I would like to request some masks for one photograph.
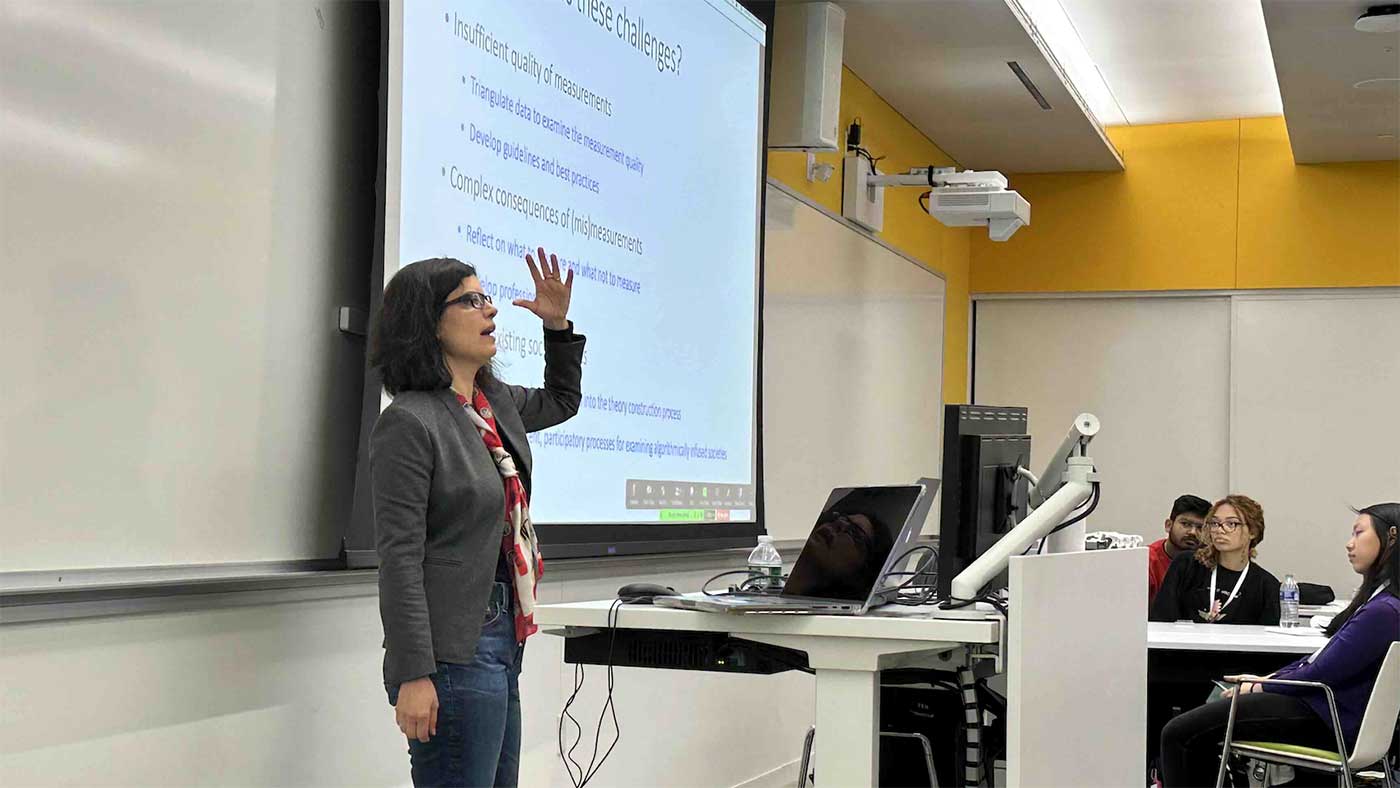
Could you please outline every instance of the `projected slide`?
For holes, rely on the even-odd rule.
[[[400,107],[393,106],[386,226],[386,278],[404,263],[435,256],[454,256],[476,266],[498,309],[498,372],[507,382],[540,386],[544,361],[539,318],[509,302],[534,293],[523,255],[542,245],[576,274],[570,317],[587,340],[581,411],[567,424],[530,436],[536,471],[531,514],[541,524],[752,522],[755,503],[757,280],[761,182],[762,26],[729,0],[450,2],[410,0],[399,5],[402,26]]]

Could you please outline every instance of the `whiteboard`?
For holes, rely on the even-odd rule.
[[[0,4],[0,245],[6,281],[0,292],[0,327],[5,359],[0,375],[0,571],[73,569],[334,558],[351,497],[363,362],[363,341],[336,330],[337,306],[366,306],[373,242],[378,8],[372,4],[225,0],[203,3],[7,2]]]
[[[1290,572],[1303,581],[1330,584],[1339,598],[1349,598],[1359,583],[1345,559],[1344,547],[1354,518],[1348,507],[1400,500],[1400,291],[1394,290],[1310,295],[1244,296],[1236,298],[1232,462],[1236,487],[1263,503],[1267,530],[1259,561],[1281,579]]]
[[[776,539],[805,539],[830,490],[836,486],[910,483],[921,477],[940,477],[945,283],[941,277],[845,222],[770,183],[767,189],[763,325],[763,441],[765,519],[768,532]],[[937,533],[937,503],[925,531]]]
[[[1063,439],[1074,416],[1087,410],[1101,418],[1102,430],[1089,447],[1102,481],[1102,499],[1086,528],[1141,535],[1152,542],[1161,537],[1175,497],[1188,493],[1214,500],[1227,492],[1229,415],[1229,300],[1223,297],[1123,298],[1074,297],[976,301],[974,399],[977,404],[1028,406],[1034,470],[1037,474]]]

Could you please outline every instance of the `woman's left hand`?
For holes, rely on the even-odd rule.
[[[515,299],[512,304],[528,309],[542,319],[546,328],[553,330],[568,329],[567,313],[570,303],[574,273],[571,268],[563,279],[556,255],[546,255],[545,250],[541,247],[537,249],[539,265],[531,255],[526,254],[526,261],[535,285],[535,299]]]
[[[1228,676],[1224,677],[1228,681],[1241,681],[1237,688],[1233,688],[1224,692],[1222,697],[1229,698],[1236,694],[1250,694],[1263,691],[1263,685],[1246,681],[1249,679],[1257,679],[1262,677],[1252,674],[1240,674],[1242,675]]]

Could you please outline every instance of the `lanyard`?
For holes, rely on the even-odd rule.
[[[1216,613],[1221,613],[1237,596],[1250,568],[1251,563],[1247,562],[1229,595],[1223,604],[1220,604],[1219,608],[1214,608],[1216,597],[1216,589],[1218,565],[1212,569],[1210,585],[1210,592],[1208,600],[1208,605],[1215,610]]]

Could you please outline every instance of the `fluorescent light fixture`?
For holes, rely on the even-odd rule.
[[[1091,113],[1101,125],[1127,125],[1127,120],[1097,66],[1091,58],[1072,22],[1058,0],[1007,0],[1008,3],[1018,5],[1032,24],[1041,40]]]

